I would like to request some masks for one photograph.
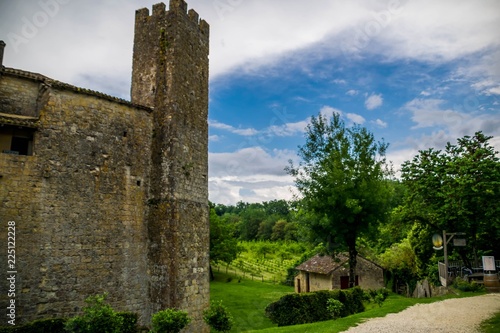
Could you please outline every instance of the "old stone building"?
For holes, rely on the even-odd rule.
[[[15,297],[8,292],[9,282],[2,276],[0,299],[5,319],[7,305],[15,301],[16,325],[37,319],[75,315],[82,307],[87,296],[107,292],[109,301],[115,309],[139,312],[141,324],[149,324],[152,313],[168,307],[187,310],[193,320],[188,330],[192,332],[208,332],[208,327],[203,323],[202,312],[209,304],[208,148],[208,73],[209,27],[183,0],[171,0],[168,11],[162,3],[153,6],[152,14],[147,8],[136,11],[131,98],[127,101],[60,82],[42,75],[5,67],[1,61],[5,43],[0,44],[0,238],[5,254],[8,235],[8,222],[15,223],[15,264],[4,254],[0,260],[0,272],[15,274]]]
[[[294,281],[295,289],[297,293],[323,290],[346,289],[349,287],[349,277],[348,254],[340,253],[333,258],[327,255],[316,255],[300,265],[296,267],[299,272]],[[358,255],[355,273],[355,284],[364,289],[378,289],[384,287],[384,280],[383,269],[373,262]]]

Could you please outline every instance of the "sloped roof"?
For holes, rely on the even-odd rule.
[[[339,253],[333,258],[328,255],[323,255],[317,254],[308,260],[296,267],[297,270],[315,273],[322,274],[330,274],[335,270],[341,267],[348,262],[349,258],[348,253]],[[358,262],[363,261],[381,269],[383,268],[377,264],[359,255],[357,255]]]
[[[329,274],[333,271],[340,267],[348,261],[348,257],[345,253],[340,253],[333,258],[328,255],[323,255],[317,254],[308,260],[296,267],[297,270],[305,271],[310,272],[322,274]]]
[[[52,79],[44,75],[37,73],[30,72],[18,69],[11,68],[0,66],[0,75],[8,75],[21,78],[29,79],[35,81],[42,82],[46,84],[51,87],[68,90],[78,93],[84,94],[97,97],[114,102],[121,104],[127,105],[150,112],[152,112],[152,108],[145,106],[133,103],[129,101],[116,97],[92,90],[78,87],[73,85]]]

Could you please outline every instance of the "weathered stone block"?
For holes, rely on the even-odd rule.
[[[131,102],[59,82],[38,74],[7,68],[0,74],[0,125],[27,129],[34,135],[30,144],[33,154],[21,155],[0,154],[0,223],[16,221],[16,268],[18,272],[18,324],[44,317],[66,317],[74,315],[81,309],[87,296],[108,291],[111,304],[118,310],[138,312],[142,324],[148,324],[152,313],[167,307],[177,307],[188,311],[193,320],[188,332],[208,332],[208,327],[203,323],[202,312],[209,304],[208,264],[209,259],[208,184],[208,25],[193,11],[187,12],[187,5],[181,0],[175,0],[168,12],[165,5],[154,5],[152,17],[147,10],[137,10],[136,17]],[[15,134],[11,131],[0,137],[0,144],[9,145]],[[6,297],[4,280],[1,284],[0,301],[5,312]],[[0,258],[0,270],[7,271],[6,255]],[[0,239],[7,239],[7,228],[1,228]]]

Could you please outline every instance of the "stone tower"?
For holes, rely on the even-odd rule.
[[[207,164],[208,156],[208,50],[209,26],[181,0],[171,0],[169,11],[164,4],[155,4],[151,16],[147,8],[136,11],[131,102],[52,79],[43,75],[3,66],[2,54],[6,43],[0,42],[0,216],[2,245],[11,237],[5,223],[15,224],[15,265],[7,255],[0,257],[0,270],[15,275],[15,292],[9,292],[12,284],[5,278],[0,285],[0,315],[11,315],[17,325],[44,318],[66,318],[80,314],[86,297],[106,292],[113,309],[138,313],[140,325],[149,325],[152,314],[168,307],[186,310],[193,320],[186,332],[208,332],[208,327],[203,323],[202,312],[209,306],[209,238]],[[15,313],[7,308],[8,304],[15,304]],[[0,326],[12,324],[2,321]]]
[[[149,297],[153,313],[169,306],[187,310],[193,318],[192,331],[197,332],[206,331],[200,314],[209,304],[209,242],[208,197],[208,74],[209,26],[192,8],[187,13],[187,4],[182,0],[170,0],[168,12],[163,3],[154,5],[152,16],[146,8],[136,12],[131,95],[132,103],[140,104],[153,108],[153,135],[151,151],[150,193],[148,202],[149,210],[147,218],[149,239],[148,256],[150,271]]]

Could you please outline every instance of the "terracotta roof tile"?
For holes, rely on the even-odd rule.
[[[295,268],[298,270],[317,273],[322,274],[329,274],[333,271],[342,266],[348,260],[348,256],[343,253],[335,255],[335,259],[328,255],[321,255],[317,254],[305,262]]]

